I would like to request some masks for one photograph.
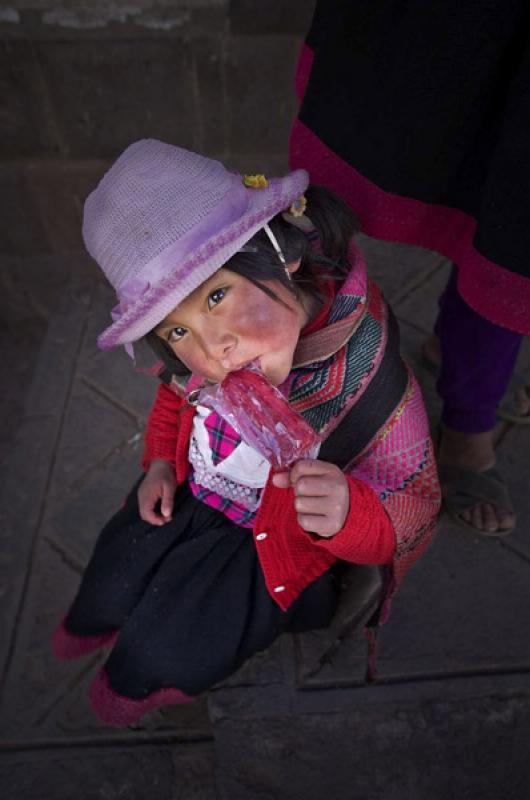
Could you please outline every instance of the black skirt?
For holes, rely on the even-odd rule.
[[[459,291],[470,306],[491,321],[522,334],[530,334],[530,224],[530,6],[526,0],[409,0],[319,0],[298,68],[296,86],[302,102],[291,135],[290,166],[307,168],[312,181],[338,191],[357,213],[364,231],[377,238],[419,245],[443,253],[459,267]]]
[[[328,571],[307,588],[285,613],[268,594],[250,530],[236,525],[219,512],[196,500],[185,483],[177,490],[172,521],[158,528],[140,520],[135,486],[124,506],[103,529],[82,579],[79,591],[63,625],[64,634],[75,639],[107,636],[115,643],[104,668],[105,684],[115,699],[141,700],[170,687],[192,697],[229,676],[250,656],[267,647],[284,631],[299,632],[326,626],[335,612],[338,590],[333,570]]]

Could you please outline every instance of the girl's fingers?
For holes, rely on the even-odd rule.
[[[171,517],[173,507],[173,503],[175,491],[175,487],[173,484],[165,483],[162,486],[161,511],[163,517],[168,521]]]
[[[141,507],[140,508],[140,517],[149,524],[159,526],[165,523],[167,520],[165,519],[151,508]]]
[[[316,459],[301,459],[292,468],[290,472],[291,482],[294,483],[304,476],[324,476],[328,475],[332,472],[338,471],[338,467],[330,463]]]
[[[140,489],[138,495],[140,517],[149,524],[159,526],[167,522],[172,510],[172,498],[168,516],[158,513],[155,509],[159,500],[162,500],[163,492],[163,487],[155,489],[147,487],[143,491]]]
[[[332,525],[332,524],[327,516],[304,514],[306,515],[298,515],[298,522],[305,531],[319,535],[323,537],[330,537],[337,533],[340,528]]]
[[[323,502],[321,497],[307,497],[296,497],[294,503],[295,508],[298,514],[306,515],[327,516],[333,509],[328,508],[329,504]]]
[[[291,484],[302,493],[307,494],[312,493],[314,487],[321,487],[321,490],[317,493],[321,496],[325,488],[327,493],[338,483],[344,482],[344,476],[342,472],[336,465],[316,459],[314,460],[302,460],[296,463],[290,472],[290,476]]]
[[[336,483],[323,476],[310,476],[306,475],[298,479],[294,485],[294,492],[297,497],[325,497],[331,494],[336,487]]]
[[[273,475],[272,480],[273,485],[279,488],[286,489],[291,486],[290,473],[288,472],[280,472],[282,473],[277,473]]]
[[[292,473],[278,473],[273,476],[272,481],[273,485],[279,488],[286,489],[292,487],[296,496],[301,496],[324,497],[330,494],[333,490],[334,484],[325,477],[306,477],[300,478],[293,484]]]
[[[276,473],[272,479],[272,483],[280,488],[294,487],[304,494],[314,494],[320,496],[328,493],[335,484],[338,478],[343,478],[342,473],[335,465],[316,459],[305,459],[297,462],[289,472]]]

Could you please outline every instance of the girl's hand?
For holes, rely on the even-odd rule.
[[[176,489],[176,480],[174,471],[169,461],[159,460],[152,460],[147,473],[138,490],[138,497],[139,511],[141,519],[153,525],[162,525],[171,520],[174,497]],[[160,500],[160,512],[154,510]]]
[[[289,472],[278,473],[273,476],[272,483],[279,488],[293,487],[295,496],[295,506],[298,522],[304,530],[328,538],[339,532],[343,526],[349,511],[349,486],[344,474],[336,465],[323,461],[311,459],[305,459],[297,462]]]

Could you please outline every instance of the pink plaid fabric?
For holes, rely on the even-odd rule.
[[[197,499],[222,513],[232,521],[243,527],[252,528],[257,512],[251,510],[243,504],[212,491],[196,482],[194,471],[189,477],[189,483],[192,493]],[[208,432],[209,441],[214,465],[218,464],[229,456],[242,441],[236,431],[220,416],[216,412],[212,412],[205,420],[204,424]]]
[[[252,511],[245,507],[244,505],[223,497],[199,485],[190,477],[189,483],[192,493],[197,499],[222,513],[229,519],[242,527],[252,528],[258,511]]]
[[[214,465],[218,464],[229,456],[242,441],[236,431],[221,417],[216,412],[212,412],[205,420],[204,424],[208,432],[209,442],[212,453],[212,460]]]

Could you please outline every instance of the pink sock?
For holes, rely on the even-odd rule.
[[[142,716],[162,706],[183,704],[196,698],[187,695],[177,688],[164,688],[157,690],[141,700],[129,698],[119,694],[112,689],[106,672],[103,667],[96,675],[89,691],[89,697],[94,711],[100,720],[108,725],[122,727],[133,724]]]
[[[71,633],[66,629],[64,624],[66,616],[57,627],[53,633],[51,639],[51,645],[55,656],[60,659],[73,659],[89,653],[103,647],[111,647],[114,643],[118,635],[118,631],[112,631],[107,633],[94,636],[79,636]]]

